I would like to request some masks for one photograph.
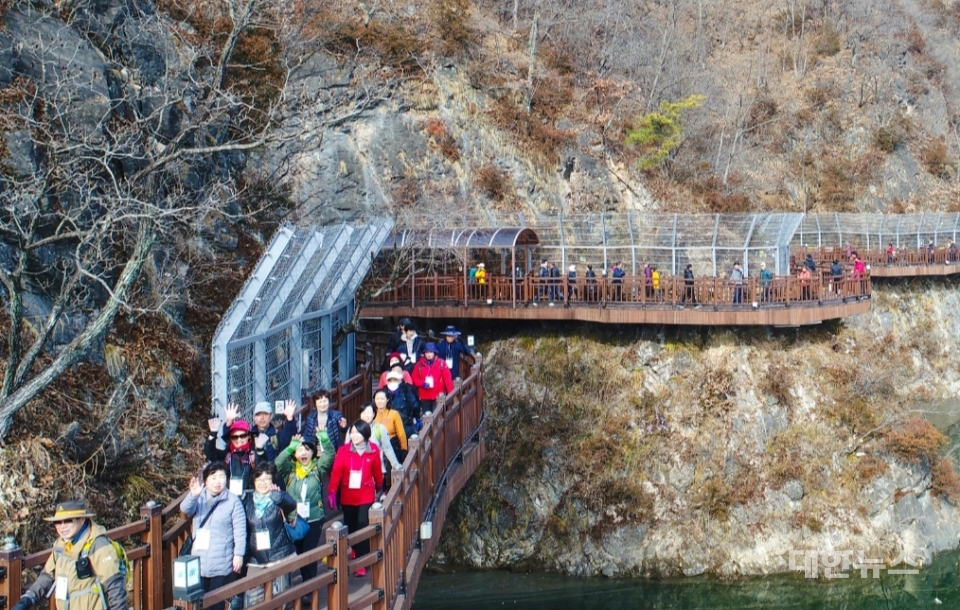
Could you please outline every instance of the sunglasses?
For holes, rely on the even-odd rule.
[[[248,438],[250,434],[243,433],[242,434],[238,434],[232,435],[229,437],[232,439],[239,439]]]

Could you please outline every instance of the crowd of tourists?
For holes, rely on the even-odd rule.
[[[655,264],[645,263],[640,276],[629,279],[621,261],[613,262],[608,269],[602,269],[599,275],[592,264],[586,264],[582,276],[578,264],[570,264],[564,275],[554,261],[543,259],[537,270],[530,273],[534,284],[529,294],[524,293],[520,284],[525,275],[521,267],[516,267],[514,277],[517,281],[517,299],[529,299],[529,305],[536,307],[545,302],[550,306],[574,301],[597,302],[603,300],[616,302],[640,300],[651,303],[676,302],[678,306],[700,306],[693,264],[687,264],[675,282]],[[859,280],[867,277],[867,265],[854,250],[848,257],[849,263],[847,271],[839,260],[834,260],[829,270],[818,271],[818,265],[809,254],[800,264],[791,258],[792,276],[799,280],[801,300],[816,300],[813,280],[818,278],[825,281],[828,291],[837,292],[843,279]],[[741,305],[744,301],[745,287],[749,279],[740,262],[736,260],[725,278],[729,286],[730,302]],[[772,302],[776,291],[775,277],[762,260],[759,264],[759,302]],[[469,270],[469,281],[473,283],[488,284],[491,277],[482,263]],[[957,247],[951,243],[952,253]],[[498,298],[503,298],[502,292],[498,292]]]
[[[421,414],[435,410],[439,396],[454,392],[454,379],[459,377],[462,356],[472,354],[454,326],[447,326],[438,342],[418,336],[415,324],[405,317],[392,337],[374,398],[361,406],[358,420],[351,423],[331,405],[331,394],[321,389],[304,398],[303,405],[290,399],[276,415],[270,402],[255,403],[250,421],[243,418],[241,405],[229,404],[221,417],[211,418],[204,444],[205,466],[191,480],[180,510],[192,521],[191,534],[181,553],[199,557],[201,581],[204,591],[217,589],[258,570],[264,570],[293,555],[305,553],[321,545],[325,521],[338,517],[352,533],[369,525],[369,508],[389,490],[390,471],[401,469],[408,450],[407,441],[419,431]],[[40,576],[12,610],[26,610],[53,592],[58,610],[125,610],[126,602],[125,579],[115,546],[81,500],[59,504],[54,515],[46,519],[54,523],[59,538]],[[262,585],[229,600],[231,610],[252,606],[265,599]],[[316,576],[322,563],[311,563],[298,570],[302,581]],[[273,579],[274,596],[290,586],[290,573]],[[369,542],[360,542],[351,549],[352,558],[369,553]],[[365,578],[366,568],[358,568],[353,576]]]

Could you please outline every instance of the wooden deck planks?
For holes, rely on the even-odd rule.
[[[486,306],[479,303],[475,306],[419,304],[415,307],[404,305],[371,304],[363,307],[361,317],[408,317],[454,319],[531,320],[581,321],[609,324],[640,324],[718,326],[803,326],[870,312],[871,300],[865,299],[829,302],[819,306],[813,305],[778,306],[753,308],[749,307],[718,306],[716,310],[711,306],[678,308],[666,306],[650,306],[611,304],[604,308],[594,305],[585,307],[573,305],[567,308],[560,304],[550,307],[544,303],[536,307],[520,305],[516,308],[505,306]]]

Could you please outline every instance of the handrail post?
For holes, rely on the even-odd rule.
[[[370,540],[371,549],[380,553],[380,560],[370,566],[371,580],[371,588],[380,589],[383,593],[379,600],[372,605],[375,610],[384,610],[389,607],[389,597],[393,592],[387,588],[385,564],[387,556],[384,536],[385,526],[385,517],[383,505],[379,502],[375,502],[368,511],[369,524],[377,526],[377,531]]]
[[[325,541],[335,547],[334,563],[335,575],[334,583],[328,590],[328,610],[347,610],[349,598],[349,569],[348,565],[349,557],[347,538],[348,529],[342,522],[336,522],[326,529]]]
[[[140,516],[147,521],[148,525],[146,536],[146,543],[149,549],[149,555],[146,559],[146,568],[142,572],[143,581],[141,588],[145,599],[144,610],[161,610],[163,606],[164,593],[163,568],[164,562],[163,549],[162,506],[154,500],[149,500],[140,510]]]
[[[23,549],[19,547],[12,535],[6,536],[0,549],[0,569],[6,574],[0,577],[0,598],[4,603],[7,609],[11,608],[20,600],[22,592]]]

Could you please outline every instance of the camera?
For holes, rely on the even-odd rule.
[[[95,574],[90,561],[90,558],[85,556],[80,558],[76,562],[76,569],[77,577],[81,579],[94,578]]]

